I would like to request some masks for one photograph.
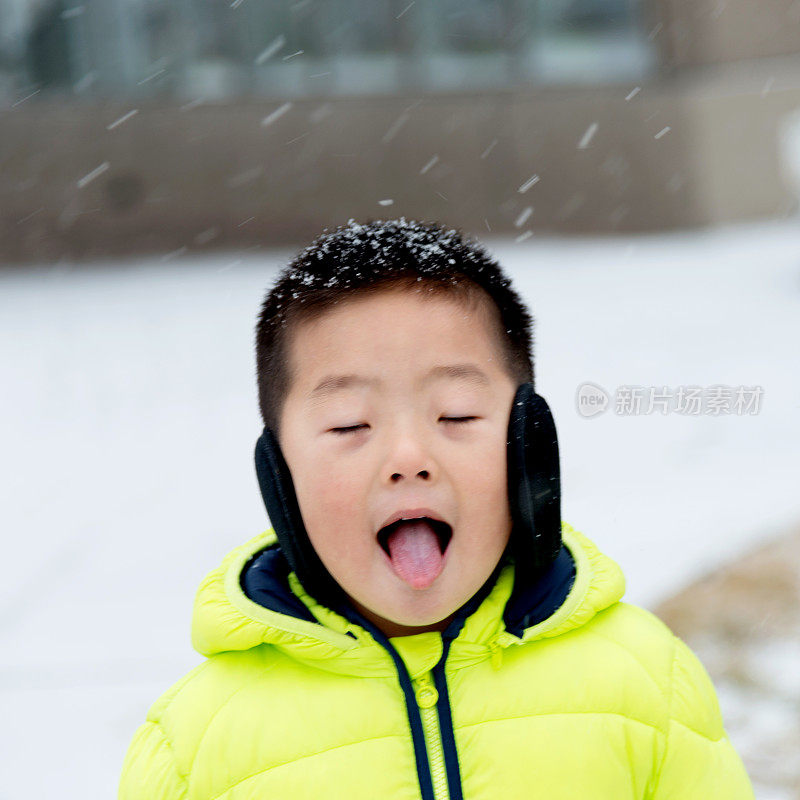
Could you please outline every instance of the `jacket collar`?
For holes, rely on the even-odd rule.
[[[567,547],[562,545],[559,555],[551,566],[537,579],[521,587],[516,587],[516,572],[514,590],[506,605],[503,616],[506,630],[521,637],[525,629],[546,619],[560,607],[568,595],[575,578],[575,562]],[[242,590],[249,599],[270,610],[314,623],[316,619],[308,608],[291,590],[288,579],[290,567],[278,545],[271,545],[254,555],[243,569],[240,578]],[[456,612],[456,619],[464,620],[478,608],[496,582],[503,567],[508,561],[500,563],[479,592]],[[349,607],[338,607],[336,611],[353,623],[368,627],[359,614]]]
[[[192,634],[194,647],[204,655],[233,650],[246,650],[270,643],[293,658],[332,671],[360,675],[392,675],[395,669],[387,653],[353,609],[332,610],[318,604],[305,592],[276,545],[277,538],[271,529],[233,551],[201,584],[195,603]],[[554,636],[586,623],[597,613],[622,598],[625,583],[619,566],[567,523],[562,523],[563,548],[551,568],[533,585],[512,590],[514,583],[514,564],[503,560],[481,591],[460,609],[457,636],[451,648],[447,665],[459,667],[485,659],[510,646],[542,637]],[[413,676],[432,668],[441,654],[441,636],[435,632],[391,639]]]

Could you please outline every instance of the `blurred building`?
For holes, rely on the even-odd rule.
[[[783,120],[800,105],[800,2],[791,0],[414,0],[0,0],[0,259],[9,262],[148,252],[185,253],[216,247],[252,248],[301,240],[347,219],[398,216],[443,220],[476,233],[609,232],[664,229],[788,215],[796,204],[780,158]]]

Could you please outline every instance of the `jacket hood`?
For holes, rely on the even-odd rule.
[[[192,644],[205,657],[229,651],[244,651],[270,644],[291,658],[326,670],[362,676],[390,676],[396,669],[385,647],[362,625],[316,602],[306,592],[277,549],[277,537],[271,528],[231,552],[202,582],[196,595],[192,625]],[[467,615],[449,652],[448,666],[458,668],[490,657],[497,666],[505,648],[543,638],[557,636],[584,625],[599,612],[622,599],[626,585],[620,567],[577,530],[562,521],[562,551],[548,579],[518,597],[513,621],[509,615],[509,603],[514,585],[514,563],[502,561],[476,608],[464,608]],[[390,639],[407,664],[412,678],[432,668],[442,653],[442,637],[437,631]],[[257,602],[249,597],[242,585],[247,568],[261,555],[263,568],[270,571],[269,580],[261,584]],[[541,614],[555,596],[557,604]]]

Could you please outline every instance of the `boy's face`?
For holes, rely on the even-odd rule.
[[[509,416],[516,386],[508,372],[488,309],[489,299],[476,301],[422,290],[393,289],[357,296],[292,329],[288,350],[291,384],[280,415],[280,443],[291,472],[308,535],[320,559],[357,608],[391,637],[444,628],[451,615],[483,585],[501,558],[512,529],[507,494],[506,440]]]

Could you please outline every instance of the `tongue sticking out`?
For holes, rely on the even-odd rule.
[[[423,520],[413,520],[399,523],[389,535],[387,541],[393,569],[400,578],[414,588],[423,589],[431,585],[441,572],[443,567],[443,559],[437,535],[429,523]]]

